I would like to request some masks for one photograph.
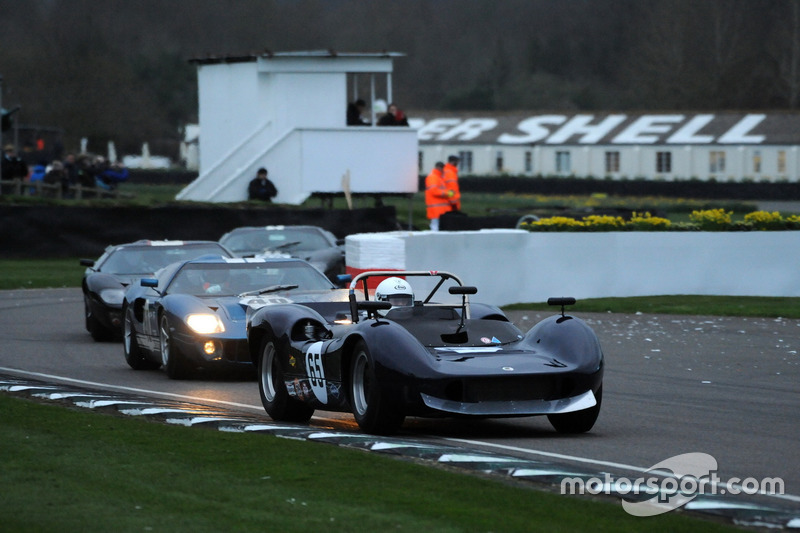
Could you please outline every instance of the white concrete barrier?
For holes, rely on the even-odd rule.
[[[347,268],[349,272],[377,269],[386,270],[444,270],[458,275],[464,283],[479,287],[478,301],[498,305],[525,302],[541,302],[552,296],[570,296],[585,298],[688,294],[701,295],[800,296],[800,231],[704,232],[529,232],[523,230],[503,229],[459,232],[393,232],[382,234],[357,234],[346,237]]]

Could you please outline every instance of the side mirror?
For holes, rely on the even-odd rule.
[[[386,310],[390,309],[393,305],[389,302],[383,301],[375,301],[371,300],[369,301],[362,301],[358,302],[358,308],[362,310],[366,310],[368,312],[374,312],[380,310]]]
[[[455,295],[473,295],[477,293],[477,287],[473,286],[453,286],[448,289],[448,293]]]
[[[390,302],[382,301],[375,301],[372,300],[368,301],[362,301],[358,302],[358,309],[367,311],[367,316],[370,317],[379,318],[378,311],[383,310],[387,310],[392,308],[392,304]]]
[[[140,285],[144,287],[149,287],[154,288],[158,287],[158,280],[155,278],[142,278],[140,281]]]
[[[91,259],[80,259],[78,263],[82,266],[89,267],[93,267],[95,263],[95,261]]]

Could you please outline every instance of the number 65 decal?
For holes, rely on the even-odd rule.
[[[305,364],[310,386],[314,394],[319,401],[324,404],[328,403],[326,382],[325,377],[321,354],[322,342],[317,342],[310,345],[305,355]]]

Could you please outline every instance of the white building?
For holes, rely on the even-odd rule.
[[[411,126],[417,129],[420,144],[418,162],[420,174],[426,174],[437,161],[445,161],[448,155],[459,155],[461,175],[529,175],[660,179],[667,180],[696,178],[701,180],[738,181],[800,181],[800,115],[787,113],[597,113],[502,114],[472,113],[421,113],[409,113]]]
[[[300,204],[312,193],[414,193],[417,189],[417,135],[413,129],[346,125],[347,103],[359,97],[374,104],[380,98],[391,101],[392,60],[403,55],[396,53],[338,53],[331,51],[313,51],[257,54],[197,59],[199,102],[199,177],[177,195],[177,199],[222,202],[240,201],[247,199],[247,186],[259,167],[266,167],[279,192],[275,200],[281,203]],[[368,86],[369,95],[358,95],[358,88]],[[358,83],[364,77],[368,83]],[[376,94],[380,87],[385,93]]]

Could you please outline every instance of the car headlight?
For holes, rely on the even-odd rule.
[[[225,331],[224,325],[216,315],[210,314],[193,314],[186,317],[186,324],[197,333],[202,334],[220,333]]]
[[[123,301],[125,292],[123,289],[115,288],[106,288],[108,289],[103,289],[99,292],[99,296],[103,302],[109,305],[121,305]]]

